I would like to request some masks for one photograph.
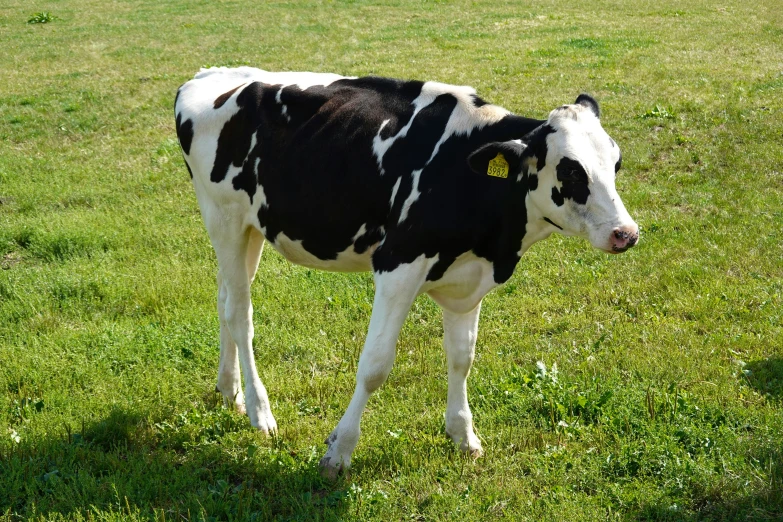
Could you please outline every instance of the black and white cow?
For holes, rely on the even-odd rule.
[[[320,463],[328,475],[348,467],[360,433],[360,419],[371,393],[385,381],[392,368],[399,331],[415,297],[425,292],[442,307],[448,368],[446,432],[462,450],[481,454],[481,443],[474,433],[465,384],[473,359],[482,297],[510,278],[521,256],[531,245],[555,232],[587,238],[594,247],[610,253],[624,252],[638,241],[638,228],[625,209],[615,189],[615,175],[620,166],[620,149],[601,127],[597,102],[587,95],[552,111],[545,121],[516,116],[477,97],[474,89],[433,82],[405,81],[375,77],[349,78],[332,74],[273,72],[246,67],[204,69],[179,89],[175,106],[177,133],[196,192],[198,204],[218,260],[218,305],[221,349],[217,388],[229,403],[247,413],[253,426],[266,433],[277,430],[268,396],[255,368],[250,290],[265,240],[292,263],[333,271],[373,271],[376,290],[369,330],[359,362],[355,392],[341,421],[327,439],[328,451]],[[241,388],[240,365],[245,379],[244,396]]]

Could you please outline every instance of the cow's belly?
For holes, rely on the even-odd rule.
[[[350,245],[346,250],[338,253],[336,259],[321,259],[305,249],[301,240],[292,240],[283,233],[278,233],[273,242],[269,240],[269,244],[291,263],[311,268],[330,271],[347,272],[360,272],[372,270],[372,254],[379,245],[375,244],[360,254],[356,252],[354,245]]]

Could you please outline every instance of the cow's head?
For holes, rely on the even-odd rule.
[[[610,253],[621,253],[635,245],[639,237],[639,229],[626,210],[615,188],[615,176],[621,165],[621,150],[601,127],[598,104],[592,97],[583,94],[578,97],[575,104],[563,106],[552,111],[545,123],[521,139],[509,142],[487,144],[473,153],[468,160],[473,170],[486,173],[490,162],[499,154],[508,164],[510,182],[527,184],[528,232],[532,228],[545,235],[554,231],[587,239],[594,247]]]

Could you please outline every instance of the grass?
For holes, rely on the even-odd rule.
[[[783,117],[783,18],[776,2],[713,4],[697,0],[645,4],[596,1],[588,8],[557,0],[527,6],[505,1],[346,1],[257,3],[50,1],[34,7],[56,23],[29,23],[31,5],[10,0],[0,15],[0,139],[0,518],[10,520],[100,519],[289,520],[780,520],[783,515]],[[640,245],[624,256],[605,256],[577,240],[550,239],[529,251],[510,282],[485,299],[476,363],[468,385],[476,424],[487,454],[476,462],[462,456],[444,436],[445,371],[439,311],[427,298],[418,299],[402,332],[394,372],[368,405],[351,475],[331,485],[316,471],[324,440],[347,406],[372,302],[371,276],[331,274],[293,266],[267,248],[253,289],[256,357],[282,433],[268,440],[251,430],[247,419],[223,409],[213,391],[217,368],[218,324],[215,309],[215,262],[173,133],[173,94],[200,66],[244,64],[278,69],[385,75],[473,85],[483,97],[524,115],[540,117],[584,91],[600,99],[605,128],[624,150],[618,190],[644,232]]]

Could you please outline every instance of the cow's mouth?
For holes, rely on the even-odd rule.
[[[546,217],[543,217],[544,221],[545,221],[561,230],[563,230],[563,228],[555,223],[553,221]]]

